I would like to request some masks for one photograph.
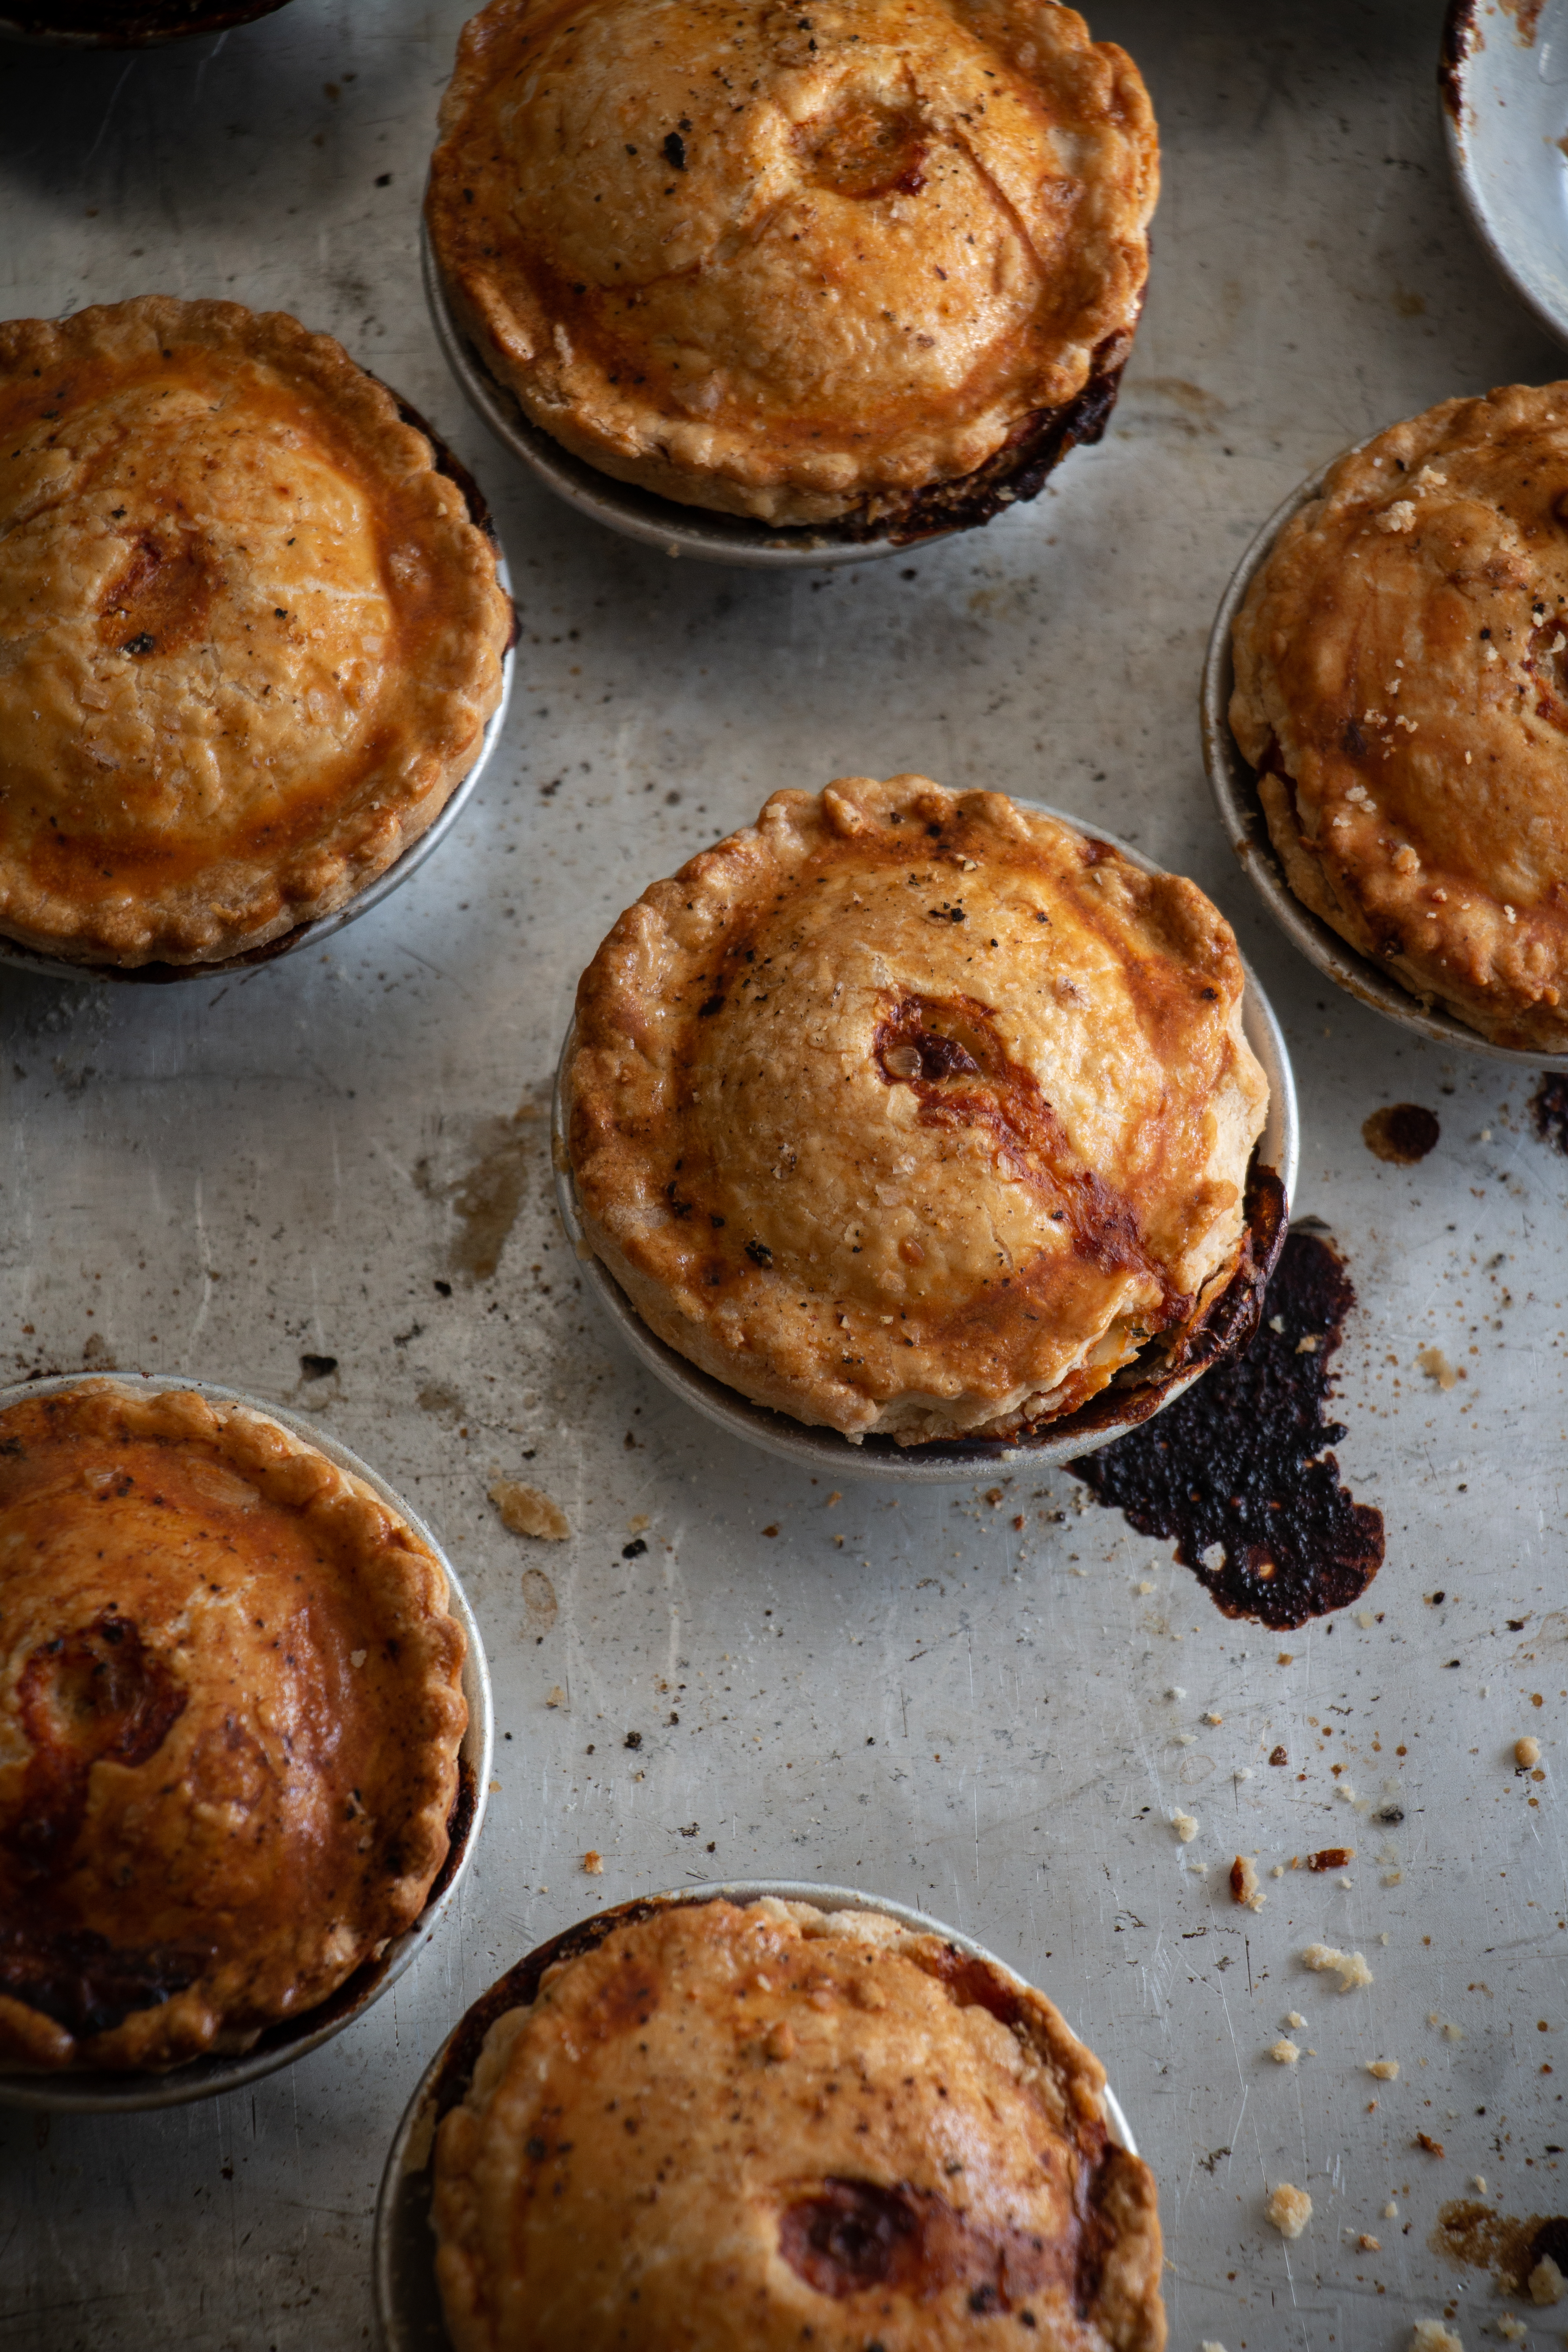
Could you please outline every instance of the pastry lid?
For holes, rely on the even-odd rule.
[[[419,1918],[315,2007],[268,2028],[248,2052],[195,2059],[166,2073],[73,2072],[0,2074],[0,2105],[50,2112],[113,2113],[171,2107],[238,2088],[300,2058],[343,2031],[395,1985],[430,1938],[457,1895],[479,1839],[490,1780],[494,1727],[490,1681],[479,1628],[447,1552],[431,1529],[378,1474],[310,1416],[221,1384],[189,1377],[115,1373],[105,1377],[144,1391],[189,1391],[216,1402],[242,1405],[279,1423],[367,1486],[437,1558],[447,1581],[449,1612],[466,1634],[461,1682],[469,1718],[459,1747],[459,1781],[450,1851]],[[89,1371],[0,1387],[0,1408],[68,1390],[99,1376]]]
[[[753,1402],[688,1360],[655,1334],[586,1241],[568,1150],[564,1088],[575,1043],[574,1020],[563,1045],[552,1103],[552,1147],[558,1209],[588,1287],[626,1343],[649,1370],[700,1414],[730,1433],[831,1478],[930,1485],[966,1484],[1009,1468],[1055,1469],[1114,1441],[1180,1395],[1215,1359],[1163,1380],[1158,1403],[1151,1407],[1146,1391],[1111,1386],[1078,1412],[1022,1438],[937,1440],[904,1448],[889,1437],[871,1435],[857,1445],[831,1427],[806,1424]],[[1295,1189],[1299,1150],[1299,1113],[1289,1053],[1272,1009],[1246,961],[1242,1029],[1269,1083],[1268,1116],[1252,1160],[1254,1178],[1271,1175],[1282,1192],[1277,1231],[1281,1240]],[[1145,855],[1096,827],[1092,831],[1145,873],[1161,871]],[[1084,831],[1081,818],[1014,794],[1017,805]]]
[[[1272,843],[1252,770],[1232,735],[1228,713],[1235,682],[1232,641],[1234,625],[1256,576],[1268,558],[1279,535],[1298,511],[1322,492],[1332,460],[1301,483],[1263,524],[1246,551],[1219,605],[1210,635],[1202,682],[1201,721],[1205,766],[1221,822],[1247,877],[1282,931],[1323,975],[1358,1002],[1433,1044],[1539,1070],[1568,1070],[1568,1055],[1494,1045],[1452,1013],[1426,1006],[1389,973],[1352,946],[1295,896]]]
[[[861,1891],[804,1882],[737,1880],[698,1885],[619,1905],[549,1939],[515,1966],[468,2013],[426,2067],[393,2137],[377,2199],[373,2243],[373,2296],[382,2352],[448,2352],[435,2270],[435,2239],[430,2221],[436,2128],[442,2116],[465,2095],[484,2032],[494,2017],[531,1998],[539,1977],[552,1961],[601,1942],[628,1913],[641,1916],[657,1906],[728,1899],[742,1906],[766,1897],[811,1905],[825,1912],[876,1912],[912,1932],[939,1936],[966,1958],[994,1969],[1011,1984],[1021,1981],[1014,1971],[970,1937],[914,1908]],[[1111,2140],[1134,2157],[1139,2152],[1121,2105],[1108,2084],[1103,2094],[1104,2119]]]

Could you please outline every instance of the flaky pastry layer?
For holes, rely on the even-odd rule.
[[[424,436],[339,346],[285,315],[148,296],[64,320],[0,323],[0,934],[66,960],[121,965],[209,961],[254,950],[347,901],[424,833],[473,763],[499,696],[511,616],[489,541]]]
[[[587,1237],[649,1326],[676,1350],[756,1402],[858,1439],[880,1432],[907,1444],[968,1433],[1004,1435],[1079,1407],[1152,1338],[1182,1324],[1226,1281],[1238,1261],[1247,1166],[1267,1115],[1268,1084],[1241,1032],[1243,971],[1228,925],[1194,884],[1142,872],[1112,848],[994,793],[953,793],[921,776],[774,794],[756,824],[700,855],[621,916],[582,979],[566,1093],[571,1160]]]
[[[438,1559],[366,1485],[260,1412],[184,1391],[142,1392],[100,1379],[0,1411],[0,2066],[165,2069],[210,2052],[246,2050],[268,2025],[311,2008],[417,1917],[447,1855],[467,1708],[460,1684],[465,1644]]]
[[[876,1913],[832,1913],[767,1898],[657,1904],[544,1974],[533,2003],[506,2011],[490,2028],[467,2095],[440,2126],[434,2172],[437,2278],[455,2352],[605,2352],[633,2341],[648,2352],[730,2352],[740,2331],[753,2352],[879,2344],[885,2352],[954,2352],[1006,2336],[1047,2352],[1159,2352],[1165,2341],[1156,2187],[1147,2167],[1107,2139],[1101,2069],[1046,1998],[1006,1972]]]
[[[598,468],[674,499],[784,524],[896,519],[933,486],[962,480],[1016,451],[1020,466],[1094,383],[1096,412],[1078,437],[1097,438],[1139,315],[1158,179],[1157,135],[1143,83],[1121,49],[1091,43],[1081,17],[1051,0],[829,0],[805,16],[768,0],[494,0],[465,28],[432,164],[426,217],[437,261],[464,327],[531,420]]]
[[[1383,433],[1334,465],[1321,494],[1293,517],[1253,583],[1234,630],[1233,733],[1255,769],[1271,835],[1296,895],[1345,940],[1389,971],[1426,1003],[1438,1003],[1499,1045],[1554,1053],[1568,1048],[1568,383],[1448,402]]]

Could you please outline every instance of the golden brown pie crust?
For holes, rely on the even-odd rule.
[[[1289,522],[1253,583],[1234,631],[1233,733],[1255,769],[1271,836],[1296,896],[1354,947],[1376,961],[1426,1003],[1439,1003],[1495,1044],[1542,1052],[1568,1050],[1568,382],[1448,402],[1388,430],[1337,462],[1318,496]]]
[[[1228,924],[1191,882],[1143,873],[1114,849],[994,793],[954,793],[913,775],[774,794],[752,827],[704,852],[621,916],[581,981],[566,1095],[571,1160],[587,1238],[644,1318],[676,1350],[755,1402],[859,1438],[880,1432],[907,1444],[968,1433],[1003,1435],[1077,1410],[1155,1336],[1184,1324],[1225,1286],[1239,1261],[1247,1166],[1267,1115],[1268,1084],[1240,1030],[1244,974]]]
[[[645,2352],[795,2352],[806,2342],[832,2351],[952,2352],[1007,2338],[1049,2352],[1160,2352],[1166,2340],[1155,2184],[1147,2166],[1107,2139],[1103,2072],[1047,1999],[1007,1973],[878,1914],[839,1913],[766,1898],[742,1907],[725,1899],[630,1907],[601,1941],[545,1972],[531,2005],[509,2008],[489,2030],[466,2099],[447,2115],[437,2137],[433,2208],[438,2282],[455,2352],[605,2352],[634,2342]]]
[[[0,1410],[0,2067],[166,2069],[205,2053],[247,2049],[268,2024],[310,2010],[417,1917],[447,1855],[467,1710],[460,1682],[465,1643],[437,1557],[368,1487],[261,1412],[185,1391],[142,1392],[100,1379]]]
[[[1010,497],[1032,494],[1063,446],[1102,430],[1142,303],[1158,176],[1158,142],[1147,94],[1131,61],[1053,0],[831,0],[806,12],[760,0],[493,0],[464,30],[432,165],[426,217],[437,259],[463,328],[531,419],[597,468],[674,499],[785,525],[840,521],[926,529],[984,518]]]
[[[424,833],[473,763],[499,696],[511,616],[489,541],[395,401],[334,342],[282,314],[152,296],[51,321],[0,323],[0,935],[66,960],[121,965],[209,961],[253,950],[343,904]]]

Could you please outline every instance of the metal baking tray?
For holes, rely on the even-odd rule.
[[[431,2222],[434,2143],[438,2118],[462,2096],[466,2084],[444,2080],[451,2035],[426,2067],[397,2127],[385,2163],[376,2206],[373,2249],[373,2292],[380,2352],[449,2352],[434,2265],[435,2244]],[[940,1937],[965,1957],[987,1964],[1010,1981],[1024,1981],[974,1939],[919,1910],[861,1891],[803,1882],[745,1880],[692,1885],[638,1901],[689,1904],[725,1898],[742,1905],[768,1896],[813,1906],[826,1913],[867,1911],[884,1914],[909,1930]],[[1121,2107],[1108,2083],[1103,2095],[1103,2116],[1110,2139],[1132,2155],[1140,2153]],[[616,1911],[605,1916],[611,1933]]]
[[[683,1402],[725,1433],[831,1477],[927,1486],[963,1484],[1002,1469],[1057,1469],[1110,1443],[1152,1416],[1131,1402],[1124,1416],[1107,1415],[1104,1402],[1018,1440],[973,1439],[933,1442],[908,1448],[874,1434],[857,1444],[833,1429],[807,1424],[752,1402],[681,1356],[652,1330],[586,1241],[568,1150],[564,1085],[576,1039],[574,1020],[566,1034],[557,1066],[552,1114],[556,1195],[561,1220],[599,1307],[640,1361]],[[1243,1031],[1269,1083],[1268,1116],[1254,1156],[1258,1164],[1279,1177],[1285,1198],[1284,1226],[1295,1192],[1300,1151],[1299,1108],[1289,1057],[1278,1019],[1246,960]],[[1070,814],[1017,795],[1017,804],[1105,840],[1144,872],[1161,871],[1148,856]],[[1209,1365],[1169,1383],[1157,1412],[1174,1402]]]
[[[0,2074],[0,2106],[100,2116],[177,2106],[238,2089],[310,2053],[353,2024],[394,1987],[441,1927],[467,1875],[481,1832],[492,1768],[494,1727],[490,1680],[479,1626],[447,1553],[428,1527],[384,1478],[320,1424],[280,1405],[211,1381],[172,1375],[146,1376],[116,1372],[100,1376],[110,1384],[150,1392],[189,1391],[217,1402],[241,1404],[278,1423],[368,1486],[435,1553],[447,1580],[449,1610],[467,1637],[461,1681],[469,1716],[459,1750],[459,1787],[453,1848],[418,1918],[314,2008],[267,2029],[249,2051],[195,2060],[164,2073],[67,2072]],[[88,1372],[15,1384],[0,1391],[0,1410],[21,1401],[75,1388],[100,1376]]]

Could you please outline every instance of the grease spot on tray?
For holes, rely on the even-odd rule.
[[[472,1285],[493,1277],[522,1203],[530,1153],[542,1139],[538,1105],[527,1099],[511,1117],[480,1122],[475,1136],[475,1154],[463,1175],[446,1184],[437,1180],[427,1159],[421,1159],[413,1170],[416,1185],[428,1198],[448,1201],[459,1223],[447,1252],[450,1268]]]
[[[1376,1158],[1389,1164],[1407,1166],[1415,1164],[1430,1153],[1439,1140],[1440,1128],[1436,1115],[1421,1105],[1405,1103],[1384,1106],[1372,1113],[1363,1124],[1363,1140]]]
[[[1363,1592],[1384,1560],[1384,1533],[1382,1513],[1355,1500],[1342,1485],[1331,1446],[1346,1431],[1322,1416],[1333,1363],[1356,1295],[1342,1258],[1317,1234],[1298,1230],[1289,1234],[1268,1291],[1258,1332],[1245,1353],[1210,1372],[1145,1427],[1069,1465],[1105,1506],[1119,1507],[1139,1533],[1175,1539],[1175,1557],[1196,1573],[1222,1612],[1285,1629],[1345,1606]]]

